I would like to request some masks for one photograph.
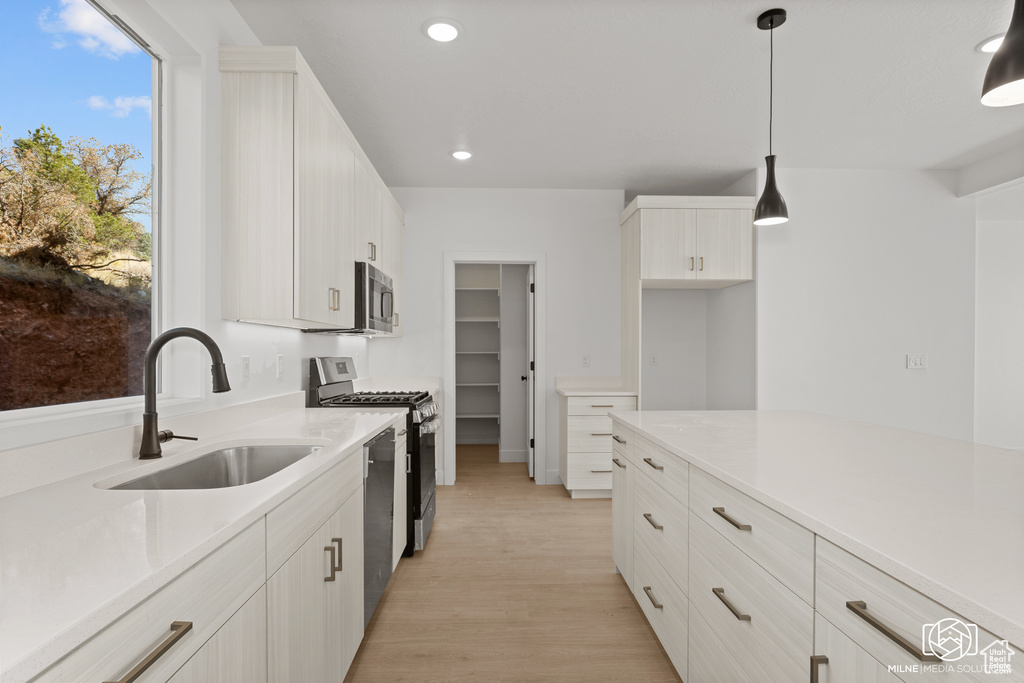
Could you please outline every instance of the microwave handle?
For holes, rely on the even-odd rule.
[[[382,314],[385,319],[390,320],[393,318],[393,300],[394,296],[392,291],[386,291],[382,293]]]

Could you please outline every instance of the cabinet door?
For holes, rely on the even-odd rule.
[[[613,452],[612,497],[613,531],[613,559],[616,567],[628,586],[632,587],[633,536],[632,511],[633,467],[625,455],[616,448]]]
[[[351,326],[354,309],[354,278],[352,274],[354,157],[344,142],[340,125],[331,107],[316,86],[300,75],[296,78],[295,99],[295,190],[294,229],[295,317],[302,320],[341,326]]]
[[[262,586],[214,635],[167,683],[265,683],[267,679],[266,657],[267,639],[266,589]]]
[[[640,276],[642,280],[677,279],[697,279],[697,209],[644,209],[641,214],[641,261]]]
[[[327,635],[326,666],[327,678],[322,680],[342,681],[360,645],[364,630],[363,576],[364,571],[363,548],[363,489],[359,488],[342,506],[325,525],[330,531],[326,540],[340,539],[341,552],[338,557],[339,570],[335,574],[335,581],[324,584],[329,587],[325,611],[325,631]]]
[[[395,484],[393,532],[393,570],[395,569],[404,552],[407,543],[408,533],[408,475],[406,465],[408,448],[406,436],[396,436],[395,457]],[[402,427],[398,432],[404,432],[406,428]]]
[[[826,619],[815,613],[815,652],[826,657],[827,661],[814,662],[811,666],[817,668],[817,679],[823,683],[899,683],[900,680]]]
[[[402,220],[395,207],[391,194],[383,191],[381,195],[382,231],[381,239],[382,243],[379,252],[381,265],[379,267],[387,275],[393,279],[394,299],[394,309],[395,313],[392,336],[398,336],[402,334],[400,308],[402,291],[401,282],[402,258]]]
[[[326,681],[327,647],[336,648],[336,644],[328,641],[325,627],[327,623],[327,605],[335,583],[324,580],[332,575],[332,555],[324,548],[332,545],[332,530],[330,522],[326,522],[295,552],[267,582],[268,642],[268,678],[271,683],[288,683],[296,681]]]
[[[701,209],[696,212],[697,230],[697,279],[720,280],[749,280],[753,278],[753,235],[752,212],[744,209]]]
[[[382,268],[380,259],[382,255],[381,244],[381,189],[374,172],[365,168],[362,164],[357,162],[354,171],[355,187],[354,218],[355,222],[354,233],[354,260],[368,262],[378,268]]]

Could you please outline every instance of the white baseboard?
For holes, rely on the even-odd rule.
[[[513,450],[499,449],[499,462],[504,463],[510,463],[527,462],[527,450]]]

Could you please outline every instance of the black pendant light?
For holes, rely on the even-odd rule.
[[[773,76],[774,58],[773,35],[774,28],[780,26],[786,21],[787,15],[785,9],[773,9],[762,13],[758,18],[757,23],[758,29],[770,31],[770,107],[769,130],[769,155],[765,158],[767,171],[767,176],[764,190],[756,206],[753,223],[757,225],[772,225],[786,222],[789,218],[786,202],[779,191],[776,183],[775,166],[776,157],[772,152],[773,96]]]
[[[1014,8],[1009,26],[1002,44],[994,54],[985,75],[981,103],[986,106],[999,107],[1024,104],[1024,0],[1015,0]]]

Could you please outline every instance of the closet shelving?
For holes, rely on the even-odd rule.
[[[457,443],[497,444],[499,439],[500,411],[500,302],[501,270],[498,264],[457,264],[455,273],[456,369],[456,399]]]

